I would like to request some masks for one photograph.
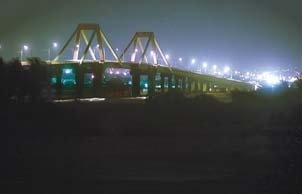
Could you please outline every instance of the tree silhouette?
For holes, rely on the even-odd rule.
[[[295,83],[296,87],[300,90],[302,90],[302,79],[298,79]]]
[[[43,88],[49,85],[49,76],[47,66],[47,64],[40,59],[38,58],[29,58],[28,61],[30,65],[29,68],[27,76],[27,85],[26,89],[32,100],[33,101],[41,100],[41,92]]]
[[[33,101],[41,100],[41,91],[48,86],[50,82],[49,79],[47,64],[38,58],[29,58],[28,61],[30,65],[28,66],[22,66],[20,60],[16,58],[6,62],[0,57],[0,91],[1,89],[0,98],[1,102],[6,103],[4,102],[12,101],[16,102]]]

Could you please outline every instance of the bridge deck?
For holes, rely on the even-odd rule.
[[[53,69],[53,76],[57,80],[61,80],[56,82],[58,88],[62,88],[62,73],[65,68],[70,68],[75,70],[75,90],[81,90],[77,92],[82,94],[82,90],[85,89],[83,82],[85,73],[89,73],[93,75],[93,83],[92,90],[101,90],[103,80],[106,69],[126,69],[130,70],[131,80],[129,96],[141,96],[141,88],[140,84],[141,80],[140,76],[144,75],[148,77],[147,87],[148,93],[144,95],[153,95],[156,88],[156,81],[159,81],[159,89],[164,92],[174,89],[178,89],[187,93],[208,92],[216,91],[216,90],[228,92],[233,90],[250,91],[254,89],[254,86],[250,84],[238,81],[221,78],[209,75],[195,73],[175,68],[170,68],[165,66],[145,64],[129,63],[107,62],[103,63],[93,62],[86,62],[82,64],[71,62],[60,62],[49,66]],[[160,81],[155,79],[155,75],[160,75]],[[102,92],[94,92],[96,96],[100,96]]]

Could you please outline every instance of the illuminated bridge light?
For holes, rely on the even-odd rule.
[[[228,66],[224,67],[224,73],[226,73],[226,74],[230,72],[230,68],[231,67]]]
[[[63,70],[64,74],[70,74],[74,71],[71,69],[65,69]]]
[[[205,70],[208,66],[208,63],[206,62],[205,61],[202,65],[202,66]]]
[[[57,48],[58,47],[58,43],[56,42],[54,42],[53,45],[54,48]]]

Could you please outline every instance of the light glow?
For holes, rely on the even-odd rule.
[[[216,71],[218,67],[217,65],[213,65],[213,70]]]
[[[53,45],[54,48],[57,48],[58,47],[58,43],[56,42],[54,42]]]
[[[192,65],[195,65],[196,63],[196,59],[192,59],[191,62]]]
[[[29,46],[25,45],[24,44],[23,48],[25,51],[29,50]]]
[[[224,73],[226,74],[230,73],[230,69],[231,70],[229,66],[225,66],[227,67],[224,67]]]
[[[74,71],[71,69],[64,69],[64,73],[66,74],[70,74]]]
[[[202,66],[205,70],[208,66],[208,63],[206,62],[205,61],[202,65]]]
[[[276,76],[272,74],[269,72],[265,72],[261,74],[257,77],[259,79],[257,80],[264,81],[269,85],[272,86],[274,86],[280,83],[280,79]]]

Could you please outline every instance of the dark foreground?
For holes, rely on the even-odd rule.
[[[255,109],[255,105],[247,106],[224,105],[210,100],[205,104],[200,103],[183,105],[162,104],[158,102],[147,104],[109,103],[86,103],[7,105],[1,107],[1,138],[0,193],[154,193],[228,193],[232,194],[251,193],[302,193],[301,151],[302,135],[299,121],[300,115],[295,120],[291,120],[291,115],[279,115],[272,114],[272,110]]]

